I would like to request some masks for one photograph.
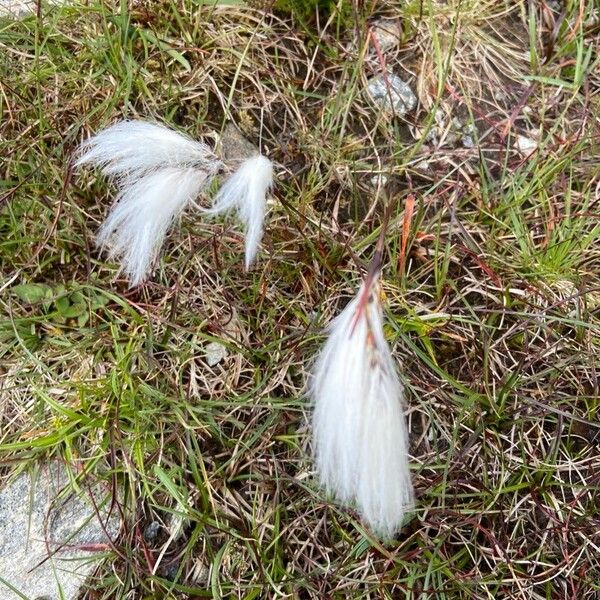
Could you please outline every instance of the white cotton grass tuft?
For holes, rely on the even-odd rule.
[[[310,387],[310,394],[314,404],[312,420],[313,440],[313,451],[320,482],[335,498],[345,505],[356,507],[367,525],[381,538],[390,538],[402,525],[405,515],[413,507],[413,493],[408,460],[408,435],[403,410],[402,389],[391,352],[384,336],[378,277],[369,277],[356,296],[330,325],[328,338],[314,366]]]
[[[135,178],[149,172],[168,167],[186,168],[191,167],[200,169],[213,174],[217,172],[222,165],[212,152],[208,145],[194,140],[163,125],[139,120],[125,120],[117,123],[105,129],[81,144],[75,166],[90,164],[101,168],[104,175],[121,179]]]
[[[206,184],[207,176],[205,172],[190,168],[184,169],[169,167],[144,176],[125,186],[118,195],[116,203],[97,233],[97,245],[106,250],[110,258],[119,260],[122,268],[133,287],[143,282],[158,256],[168,230],[174,220],[197,195]]]
[[[184,209],[209,183],[222,166],[208,146],[161,125],[140,121],[122,121],[104,130],[81,144],[75,166],[90,164],[101,168],[103,174],[115,179],[119,192],[115,203],[98,232],[97,241],[110,257],[118,261],[133,287],[145,279],[160,251],[166,234],[173,221]]]
[[[270,160],[261,155],[257,155],[244,161],[234,173],[227,179],[219,190],[214,200],[213,205],[209,212],[216,214],[235,209],[240,220],[244,226],[245,240],[245,266],[247,271],[255,259],[263,231],[263,226],[266,209],[266,197],[273,184],[273,166]]]

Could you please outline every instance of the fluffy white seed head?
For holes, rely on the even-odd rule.
[[[132,177],[136,178],[145,173],[168,167],[186,168],[191,167],[200,169],[212,174],[216,173],[222,165],[206,144],[193,140],[187,136],[159,124],[142,121],[133,120],[119,122],[105,129],[81,144],[75,166],[90,164],[100,167],[105,175],[119,179]]]
[[[320,483],[344,505],[355,505],[367,525],[378,535],[388,539],[400,528],[406,513],[413,507],[413,492],[408,463],[408,436],[403,411],[402,390],[394,361],[384,335],[382,311],[377,280],[363,285],[358,294],[331,324],[329,336],[315,364],[309,391],[314,404],[312,423],[313,433],[313,449]]]
[[[207,174],[196,169],[165,168],[135,180],[122,189],[113,208],[97,233],[97,244],[108,252],[109,256],[120,261],[121,267],[133,287],[145,279],[160,251],[166,234],[173,221],[206,184]]]
[[[157,257],[169,227],[189,202],[194,200],[222,166],[207,146],[161,125],[139,121],[122,121],[104,130],[83,143],[79,150],[76,165],[91,164],[100,168],[104,174],[115,179],[119,191],[116,201],[98,232],[97,243],[108,252],[110,257],[119,261],[131,284],[135,286],[144,280]]]
[[[247,270],[254,261],[263,232],[263,226],[266,209],[266,196],[273,183],[273,167],[271,161],[262,155],[258,155],[245,160],[239,167],[225,182],[219,190],[214,200],[213,206],[209,212],[216,214],[235,209],[244,227],[245,233],[245,266]]]

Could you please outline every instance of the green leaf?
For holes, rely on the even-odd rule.
[[[83,304],[72,304],[65,310],[61,312],[62,316],[69,318],[73,318],[78,317],[87,312],[87,307]]]
[[[75,291],[70,295],[70,299],[73,304],[85,304],[87,300],[86,296],[82,291],[78,290],[76,291]]]
[[[11,290],[19,299],[31,304],[37,303],[52,296],[52,288],[45,284],[38,284],[32,283],[30,284],[25,284],[13,286]]]
[[[66,316],[65,313],[71,305],[69,298],[65,296],[61,296],[55,300],[54,304],[57,310],[62,316]]]
[[[110,298],[106,295],[96,291],[92,291],[91,295],[91,305],[93,310],[100,308],[104,306],[110,302]]]

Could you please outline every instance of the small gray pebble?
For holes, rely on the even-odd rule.
[[[179,567],[178,561],[173,563],[165,567],[163,574],[164,577],[170,581],[174,581],[177,575],[177,574]]]
[[[153,521],[145,528],[143,536],[146,541],[154,541],[159,533],[161,526],[160,522]]]
[[[388,72],[371,78],[368,82],[368,91],[375,103],[385,110],[392,111],[396,115],[402,117],[413,110],[417,104],[417,99],[408,84],[399,77],[392,73]]]

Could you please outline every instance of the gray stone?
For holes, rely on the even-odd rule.
[[[165,566],[163,570],[163,576],[170,581],[174,581],[177,575],[179,567],[179,561],[175,561]]]
[[[37,0],[0,0],[0,17],[6,17],[17,18],[26,16],[37,11]],[[66,4],[66,0],[47,0],[43,4],[57,5]]]
[[[470,135],[463,135],[461,139],[463,147],[470,149],[474,147],[475,143],[472,136]]]
[[[259,154],[258,148],[244,137],[238,129],[233,123],[228,123],[225,127],[220,139],[222,155],[226,161],[238,162]]]
[[[452,107],[447,105],[442,108],[438,108],[434,116],[434,123],[425,136],[425,142],[442,147],[455,147],[461,144],[465,148],[469,149],[476,147],[477,133],[477,129],[474,123],[470,122],[464,122],[459,118],[452,115]],[[416,135],[418,137],[423,134],[423,130],[418,129]]]
[[[0,0],[0,17],[16,17],[27,14],[34,11],[35,7],[35,0]]]
[[[80,495],[70,492],[66,468],[56,461],[42,466],[37,476],[22,474],[0,492],[0,599],[11,600],[25,597],[31,599],[45,598],[49,600],[76,600],[81,587],[97,564],[99,553],[109,550],[109,540],[117,538],[121,525],[120,515],[115,510],[109,515],[110,491],[96,486],[91,493],[84,486]],[[102,520],[98,520],[94,503]]]
[[[380,19],[371,25],[371,30],[375,38],[381,52],[384,53],[392,49],[396,46],[400,44],[402,33],[402,23],[400,20],[384,19]],[[372,54],[377,52],[373,49],[371,49]]]
[[[469,149],[475,147],[475,140],[477,136],[477,129],[473,123],[466,123],[462,128],[462,137],[461,139],[463,147]]]
[[[210,568],[204,561],[202,557],[197,557],[189,574],[189,581],[195,585],[200,587],[201,586],[208,585],[210,574]]]
[[[145,528],[143,536],[145,540],[151,542],[155,541],[161,528],[161,524],[159,522],[153,521]]]
[[[417,99],[408,84],[399,77],[389,71],[388,73],[375,76],[369,79],[367,88],[371,97],[376,104],[387,112],[393,112],[394,115],[402,117],[416,108]]]

